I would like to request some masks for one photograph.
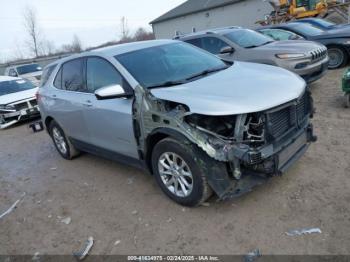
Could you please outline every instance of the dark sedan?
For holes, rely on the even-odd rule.
[[[323,30],[327,30],[338,29],[346,27],[350,28],[350,24],[336,24],[332,22],[319,18],[304,18],[293,22],[304,23],[310,24]]]
[[[350,27],[337,28],[329,30],[324,30],[307,23],[293,22],[281,24],[265,27],[258,28],[257,31],[274,38],[275,40],[279,40],[278,37],[273,37],[276,33],[277,29],[282,29],[293,33],[303,37],[307,40],[318,42],[324,45],[328,48],[329,60],[329,69],[333,69],[343,67],[348,63],[350,54]]]

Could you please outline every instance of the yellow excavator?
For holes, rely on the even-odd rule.
[[[274,10],[271,14],[266,16],[265,19],[257,22],[262,25],[272,24],[276,24],[298,19],[309,17],[316,17],[325,18],[331,15],[330,20],[336,23],[341,23],[348,22],[349,12],[350,0],[284,0],[268,0]]]

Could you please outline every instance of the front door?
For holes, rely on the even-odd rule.
[[[125,80],[123,78],[113,65],[103,58],[97,57],[88,57],[86,63],[87,88],[90,96],[87,102],[91,105],[84,111],[86,124],[90,134],[92,145],[117,153],[131,157],[138,158],[137,147],[133,129],[132,108],[133,98],[118,98],[99,100],[95,97],[94,92],[100,88],[113,85],[121,85],[124,89],[127,88]]]

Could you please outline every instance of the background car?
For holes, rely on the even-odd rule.
[[[5,76],[0,76],[0,129],[6,128],[17,123],[22,120],[39,116],[39,111],[35,95],[38,89],[28,80],[24,79]]]
[[[350,29],[350,24],[336,24],[332,22],[319,18],[302,18],[304,19],[299,19],[292,22],[305,23],[307,23],[324,30],[330,30],[340,28],[345,28]]]
[[[27,79],[32,82],[35,86],[39,86],[41,78],[42,72],[42,67],[38,64],[33,63],[31,64],[19,65],[7,67],[5,70],[5,75],[7,75],[13,77],[20,77],[26,79]]]
[[[262,29],[259,31],[258,32],[263,34],[277,41],[294,40],[306,40],[303,37],[290,31],[288,31],[281,29],[271,29],[267,28],[269,29]]]
[[[194,45],[220,57],[224,60],[232,62],[235,61],[242,61],[259,63],[272,65],[281,67],[293,72],[304,78],[309,83],[320,79],[325,73],[327,69],[328,58],[326,47],[320,44],[308,41],[284,41],[278,42],[273,39],[255,31],[238,27],[231,27],[229,28],[222,28],[205,31],[178,37],[176,38]]]
[[[328,69],[334,69],[339,68],[345,66],[348,62],[349,58],[350,46],[350,30],[343,28],[338,28],[334,29],[326,30],[321,29],[308,23],[292,22],[288,23],[280,24],[258,28],[257,31],[272,37],[276,40],[278,40],[279,32],[274,29],[282,29],[301,36],[307,40],[314,41],[325,45],[328,49],[329,62]]]
[[[158,40],[125,44],[99,49],[66,58],[48,66],[46,72],[52,72],[43,85],[39,88],[38,101],[43,121],[60,155],[66,159],[73,159],[81,150],[148,169],[166,195],[181,205],[196,206],[209,198],[213,190],[221,200],[240,196],[273,176],[282,174],[306,151],[310,143],[316,140],[310,120],[313,113],[312,98],[304,80],[288,70],[273,66],[244,62],[226,63],[214,55],[180,41]]]

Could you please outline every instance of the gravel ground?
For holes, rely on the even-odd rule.
[[[240,198],[225,202],[210,201],[210,205],[191,209],[181,207],[165,197],[156,184],[153,178],[139,170],[87,154],[72,161],[66,161],[59,156],[46,132],[34,133],[24,124],[0,132],[0,214],[26,193],[15,210],[0,220],[0,254],[69,254],[79,249],[90,235],[96,240],[90,254],[244,254],[257,248],[264,254],[350,254],[350,138],[350,111],[342,107],[343,95],[340,90],[340,81],[343,70],[331,71],[321,80],[312,85],[317,113],[313,121],[319,141],[311,146],[306,155],[282,177],[274,178],[251,193]],[[285,231],[305,227],[319,227],[323,233],[301,236],[286,236]],[[61,221],[66,218],[72,218],[68,225]]]

